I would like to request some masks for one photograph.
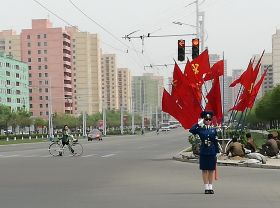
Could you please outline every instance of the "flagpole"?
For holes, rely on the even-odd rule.
[[[221,125],[222,123],[222,147],[224,151],[225,152],[226,152],[225,147],[225,132],[224,119],[224,115],[225,117],[224,112],[225,110],[224,109],[225,105],[224,107],[224,74],[225,74],[223,70],[223,83],[222,81],[223,85],[222,87],[223,91],[223,96],[222,94],[223,98],[223,105],[222,110],[223,114],[222,119]],[[223,64],[224,62],[224,50],[222,55],[223,57]],[[224,67],[223,68],[225,71]]]
[[[233,122],[236,116],[237,111],[233,110],[232,111],[230,115],[230,117],[228,123],[228,127],[230,124],[231,120],[231,118]],[[237,103],[238,102],[241,91],[242,86],[240,86],[237,97],[236,98],[234,105],[234,107]]]

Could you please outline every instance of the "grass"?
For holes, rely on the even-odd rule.
[[[251,132],[251,134],[255,144],[256,144],[256,145],[259,150],[262,146],[262,143],[263,145],[266,141],[267,135],[261,134],[262,133]]]

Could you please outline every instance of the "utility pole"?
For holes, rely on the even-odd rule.
[[[131,109],[132,117],[132,134],[136,133],[135,132],[134,118],[134,103],[131,98],[132,106],[131,104],[132,111]]]
[[[199,38],[199,9],[198,0],[195,1],[196,7],[196,37]]]
[[[86,137],[87,136],[86,127],[86,118],[87,116],[85,112],[83,112],[83,137]]]
[[[53,115],[51,114],[53,114],[52,109],[52,94],[51,90],[52,86],[51,83],[51,79],[49,79],[49,96],[48,111],[49,111],[48,116],[49,133],[49,138],[53,138],[54,137],[53,132],[53,124],[52,119]]]

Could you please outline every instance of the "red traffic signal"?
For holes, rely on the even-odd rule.
[[[192,38],[192,59],[194,59],[199,56],[199,39],[198,38],[194,38],[193,40]]]
[[[181,40],[183,39],[179,40],[178,41],[178,60],[180,61],[184,61],[185,59],[185,40]]]

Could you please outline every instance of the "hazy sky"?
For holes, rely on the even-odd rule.
[[[146,35],[150,33],[153,35],[170,35],[195,33],[195,29],[188,26],[181,26],[171,23],[174,21],[178,21],[188,24],[195,24],[195,5],[186,6],[194,0],[74,0],[71,1],[93,20],[88,19],[72,5],[70,0],[0,0],[2,7],[1,7],[0,30],[13,29],[19,33],[21,29],[31,28],[31,19],[36,19],[49,18],[53,23],[53,27],[65,27],[67,24],[52,14],[52,12],[56,14],[72,25],[77,25],[81,31],[87,31],[91,33],[99,33],[102,41],[102,48],[104,53],[117,53],[118,67],[126,67],[131,69],[133,75],[141,75],[143,72],[151,72],[160,75],[169,76],[173,70],[173,67],[158,67],[148,68],[144,71],[144,66],[152,64],[173,64],[173,58],[177,59],[177,40],[182,38],[186,40],[186,44],[190,44],[192,36],[159,38],[148,38],[144,39],[144,46],[140,39],[133,39],[130,41],[120,38],[134,31],[139,30],[134,36]],[[205,0],[201,0],[200,11],[205,11],[205,29],[207,33],[207,39],[204,45],[208,46],[210,53],[216,53],[222,55],[223,50],[228,63],[228,68],[229,74],[234,69],[243,68],[247,66],[249,60],[253,54],[260,54],[264,48],[267,52],[271,52],[271,43],[272,36],[280,26],[280,0]],[[51,11],[50,13],[35,2],[38,1]],[[95,21],[105,29],[100,28],[94,21]]]

